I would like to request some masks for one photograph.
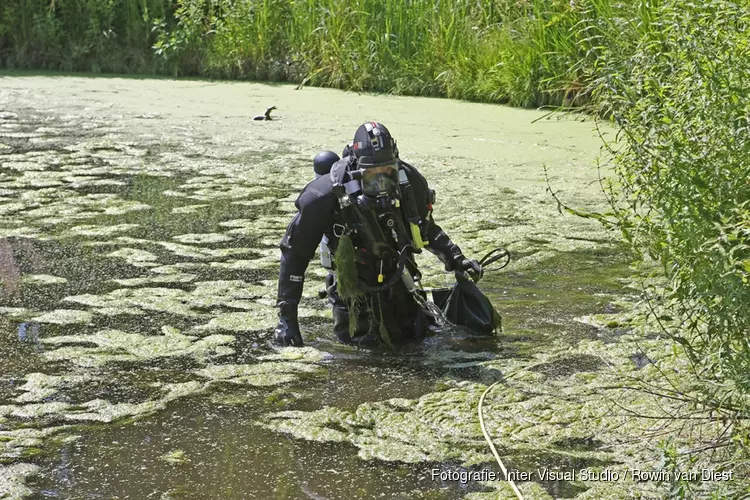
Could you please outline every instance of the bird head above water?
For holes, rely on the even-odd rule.
[[[277,109],[275,105],[273,105],[265,109],[264,115],[258,115],[253,117],[253,120],[260,121],[265,121],[272,120],[271,116],[270,116],[272,111],[276,109]]]

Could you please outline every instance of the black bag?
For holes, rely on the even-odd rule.
[[[446,319],[453,324],[466,327],[476,333],[483,334],[489,334],[501,330],[501,318],[487,297],[480,291],[475,282],[462,272],[455,272],[456,282],[442,310]]]
[[[502,330],[501,317],[494,308],[489,300],[478,288],[477,284],[483,277],[485,272],[497,271],[507,266],[510,261],[510,254],[505,248],[495,248],[486,255],[479,261],[480,267],[479,273],[469,275],[459,271],[455,272],[456,284],[451,288],[436,289],[432,291],[433,300],[442,311],[446,319],[452,324],[465,327],[476,333],[488,335]],[[498,263],[493,269],[489,269],[490,266]]]

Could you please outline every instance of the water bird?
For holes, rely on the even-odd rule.
[[[265,109],[264,115],[257,115],[253,117],[253,120],[258,121],[268,121],[272,120],[271,116],[270,116],[272,111],[276,109],[277,109],[275,105],[273,105]]]

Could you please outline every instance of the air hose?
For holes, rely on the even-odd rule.
[[[480,269],[479,273],[474,273],[470,275],[475,283],[479,282],[484,275],[485,272],[493,272],[498,271],[506,267],[509,263],[511,258],[510,253],[506,248],[499,247],[492,250],[488,253],[479,261]],[[491,265],[501,260],[501,259],[505,259],[501,266],[492,269],[486,269]]]
[[[480,426],[484,437],[490,448],[507,481],[510,485],[516,496],[519,500],[523,500],[525,499],[513,480],[508,477],[508,472],[499,454],[486,429],[484,421],[482,409],[485,397],[498,384],[503,380],[498,380],[486,389],[481,396],[478,405],[478,414]]]
[[[478,415],[480,427],[484,437],[489,446],[492,453],[514,493],[519,500],[525,500],[519,489],[513,480],[508,477],[508,472],[485,426],[483,414],[483,406],[485,398],[495,386],[496,386],[503,380],[499,380],[488,386],[481,396],[478,405]],[[498,247],[492,250],[479,261],[480,267],[480,272],[473,278],[476,283],[483,277],[484,272],[500,270],[507,266],[510,261],[510,254],[507,249]],[[491,270],[487,270],[486,267],[502,259],[505,259],[501,266]],[[512,377],[514,373],[505,379]]]

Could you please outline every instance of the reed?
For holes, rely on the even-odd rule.
[[[103,72],[152,73],[239,79],[287,81],[340,88],[447,97],[530,106],[586,103],[584,90],[595,68],[597,49],[619,33],[613,18],[619,11],[651,10],[646,4],[632,0],[616,4],[611,0],[573,0],[549,2],[545,0],[431,0],[122,0],[106,2],[95,0],[6,0],[0,4],[0,67]]]

